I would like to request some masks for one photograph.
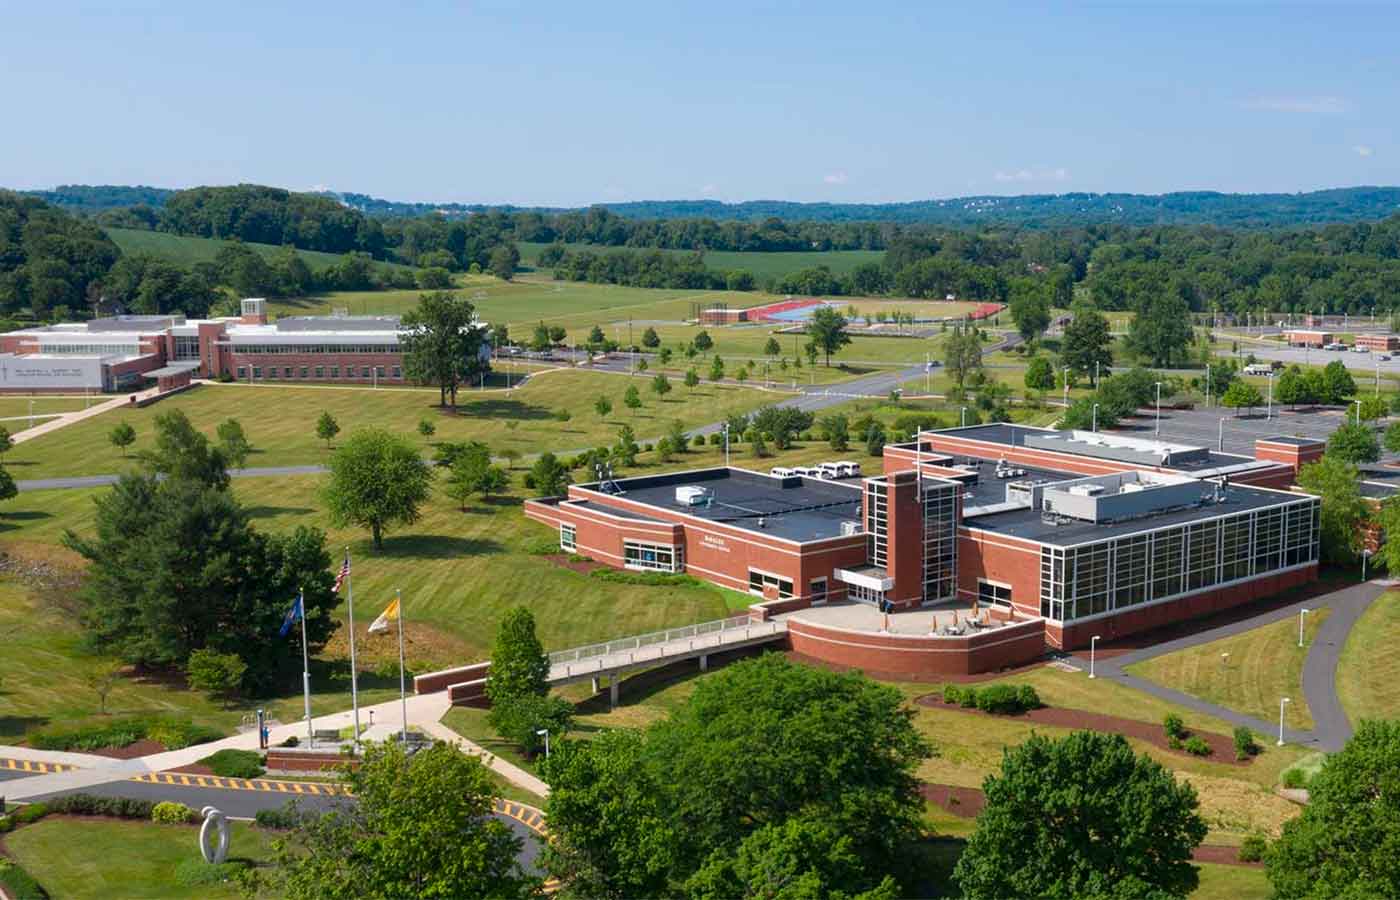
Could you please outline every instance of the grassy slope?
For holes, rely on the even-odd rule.
[[[837,274],[847,273],[863,263],[883,261],[884,251],[846,250],[818,252],[759,252],[709,251],[704,254],[706,268],[722,271],[741,269],[748,270],[760,279],[769,276],[781,276],[794,271],[824,265]],[[542,250],[550,245],[545,243],[519,242],[522,266],[534,266]],[[568,250],[602,253],[618,250],[633,252],[644,251],[648,248],[614,248],[583,244],[566,244]],[[663,253],[689,255],[694,251],[682,250],[662,250]]]
[[[612,442],[621,424],[630,424],[642,439],[660,437],[674,419],[695,427],[781,399],[779,395],[731,386],[704,385],[692,392],[677,383],[664,401],[650,391],[650,377],[579,371],[558,371],[541,374],[513,391],[462,392],[456,416],[437,407],[439,395],[436,390],[228,385],[205,385],[144,409],[124,409],[102,414],[13,448],[5,460],[15,478],[24,479],[116,472],[130,465],[108,441],[107,434],[120,420],[133,424],[138,436],[131,455],[151,445],[154,416],[176,409],[184,410],[196,427],[213,436],[217,424],[231,417],[240,420],[255,450],[246,463],[251,466],[325,463],[327,447],[315,437],[315,424],[322,410],[334,414],[345,436],[358,427],[377,426],[413,435],[421,418],[435,423],[434,441],[482,440],[498,452],[511,447],[527,455],[547,449],[566,451]],[[645,406],[634,414],[622,405],[623,394],[631,383],[639,388]],[[599,395],[609,396],[615,411],[602,421],[592,408]],[[565,409],[571,412],[570,422],[558,422],[553,415]]]
[[[200,262],[213,261],[221,249],[232,242],[224,240],[187,236],[135,229],[109,227],[104,230],[125,254],[149,254],[187,266]],[[298,250],[299,254],[311,269],[320,270],[337,265],[342,257],[337,254],[303,250]],[[243,245],[269,258],[282,248],[274,245],[248,242]]]
[[[198,858],[198,827],[158,825],[147,822],[72,819],[55,817],[19,829],[4,837],[5,848],[55,899],[80,900],[87,898],[140,897],[149,900],[164,898],[197,898],[213,900],[243,896],[235,885],[180,886],[174,879],[176,867],[184,860]],[[269,858],[271,835],[240,822],[233,822],[229,856],[260,861]]]
[[[1284,720],[1292,728],[1311,728],[1313,723],[1301,686],[1301,674],[1304,658],[1320,624],[1330,611],[1324,609],[1308,614],[1306,622],[1304,648],[1298,647],[1298,620],[1290,618],[1240,634],[1138,663],[1127,668],[1132,674],[1267,721],[1276,721],[1280,697],[1291,697]],[[1228,665],[1221,662],[1223,653],[1230,653]]]
[[[1400,660],[1394,650],[1400,638],[1400,593],[1390,591],[1376,600],[1353,629],[1344,647],[1337,674],[1337,687],[1339,698],[1349,718],[1354,722],[1364,718],[1395,718],[1400,716]]]

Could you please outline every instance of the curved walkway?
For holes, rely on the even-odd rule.
[[[1302,676],[1302,688],[1315,722],[1313,730],[1284,729],[1284,739],[1291,743],[1308,744],[1329,752],[1341,749],[1353,730],[1336,694],[1335,679],[1340,656],[1351,629],[1370,604],[1393,585],[1394,581],[1377,579],[1279,607],[1205,631],[1116,656],[1099,656],[1094,664],[1096,677],[1111,679],[1177,705],[1251,729],[1264,738],[1278,735],[1278,721],[1267,722],[1124,672],[1125,667],[1144,660],[1239,634],[1282,620],[1297,617],[1301,608],[1329,608],[1333,613],[1322,623],[1306,656]],[[1077,655],[1070,658],[1069,663],[1087,672],[1088,660]]]

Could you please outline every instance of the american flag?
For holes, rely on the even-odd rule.
[[[336,578],[333,589],[333,593],[338,593],[344,582],[350,575],[350,562],[347,553],[342,566]]]

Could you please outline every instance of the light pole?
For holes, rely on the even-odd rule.
[[[1211,390],[1211,365],[1208,359],[1206,365],[1206,408],[1210,408]]]
[[[1222,417],[1219,421],[1218,434],[1218,452],[1223,452],[1223,430],[1226,418]]]
[[[1372,554],[1371,550],[1368,548],[1362,550],[1362,581],[1366,581],[1367,562]]]
[[[1374,392],[1377,397],[1379,395],[1380,369],[1380,361],[1378,357],[1374,360],[1375,368],[1375,388]]]
[[[1156,392],[1156,417],[1154,429],[1154,436],[1160,436],[1160,403],[1161,395],[1160,391],[1162,384],[1161,382],[1155,382]]]
[[[1311,611],[1307,608],[1300,608],[1299,622],[1298,645],[1300,648],[1304,646],[1304,623],[1306,614]]]
[[[960,427],[966,427],[966,417],[967,407],[963,405],[960,409]]]
[[[723,426],[723,432],[725,459],[725,465],[727,469],[730,464],[730,453],[729,444],[730,426],[727,420]]]
[[[1095,433],[1097,432],[1097,414],[1100,404],[1098,403],[1094,403],[1092,409],[1092,420],[1091,431]]]
[[[1069,405],[1068,401],[1069,377],[1070,367],[1064,367],[1063,372],[1063,404],[1067,410]]]
[[[1268,383],[1267,414],[1266,419],[1271,421],[1272,415],[1272,397],[1274,376],[1271,370],[1268,379]]]
[[[1285,706],[1292,701],[1290,697],[1282,697],[1280,702],[1279,725],[1279,731],[1278,735],[1277,746],[1284,746],[1284,714]]]
[[[1091,643],[1090,666],[1089,678],[1092,679],[1096,678],[1095,669],[1095,654],[1096,642],[1101,639],[1099,635],[1093,635],[1091,638]]]
[[[549,734],[548,729],[536,729],[536,734],[544,737],[546,758],[548,759],[550,755],[550,751]]]
[[[1360,415],[1361,411],[1361,402],[1362,401],[1358,400],[1353,402],[1356,407],[1356,424],[1361,424],[1361,419]]]

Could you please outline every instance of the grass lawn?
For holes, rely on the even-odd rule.
[[[1363,718],[1400,718],[1400,662],[1394,650],[1400,638],[1400,592],[1391,591],[1376,599],[1352,630],[1343,649],[1337,672],[1337,689],[1339,698],[1348,716],[1354,723]]]
[[[106,400],[111,397],[96,395],[90,399],[79,396],[39,396],[32,399],[32,411],[36,416],[41,415],[76,411]],[[27,417],[31,411],[30,398],[19,396],[0,397],[0,418]],[[14,426],[24,422],[1,422],[13,431],[17,430]]]
[[[1304,659],[1319,626],[1330,610],[1322,609],[1307,614],[1304,647],[1298,647],[1298,619],[1293,617],[1243,633],[1134,664],[1126,669],[1132,674],[1266,721],[1277,721],[1280,697],[1292,698],[1285,712],[1285,723],[1291,728],[1308,729],[1314,725],[1301,687],[1301,673]],[[1222,655],[1227,653],[1229,663],[1222,661]]]
[[[184,860],[199,858],[197,826],[158,825],[148,822],[54,817],[17,829],[4,837],[4,849],[54,897],[72,900],[87,898],[137,897],[149,900],[165,898],[236,898],[242,896],[235,884],[184,887],[175,880],[176,867]],[[238,821],[231,823],[230,857],[260,861],[269,858],[271,835]]]
[[[200,262],[213,262],[219,251],[232,242],[224,240],[181,235],[127,228],[108,227],[104,229],[124,254],[148,254],[187,266]],[[311,269],[318,271],[339,264],[342,258],[339,254],[302,250],[297,252]],[[283,248],[279,246],[245,241],[243,245],[269,259]],[[378,261],[377,265],[391,265],[401,268],[400,264]]]
[[[4,459],[17,480],[116,472],[132,465],[107,440],[111,428],[123,420],[133,424],[138,440],[127,452],[132,455],[152,445],[154,417],[169,410],[182,409],[195,426],[213,437],[217,424],[229,418],[239,419],[254,449],[246,464],[254,467],[324,463],[329,452],[314,432],[321,411],[332,412],[346,436],[358,427],[377,426],[413,436],[420,420],[427,418],[436,424],[435,442],[481,440],[498,453],[511,447],[526,455],[552,449],[563,453],[613,441],[621,424],[631,424],[642,441],[659,438],[674,419],[696,427],[782,399],[780,395],[729,385],[704,384],[692,392],[678,383],[663,401],[650,391],[650,377],[570,370],[544,372],[514,390],[461,391],[456,415],[438,407],[437,390],[209,384],[142,409],[120,409],[88,419],[16,447]],[[634,383],[642,393],[643,407],[634,414],[622,405],[624,392]],[[610,397],[615,411],[602,421],[593,410],[593,403],[600,394]],[[554,416],[568,410],[572,419],[561,423]]]
[[[1199,885],[1197,890],[1190,895],[1193,900],[1266,900],[1274,895],[1265,870],[1261,868],[1215,864],[1200,864],[1199,869]]]

